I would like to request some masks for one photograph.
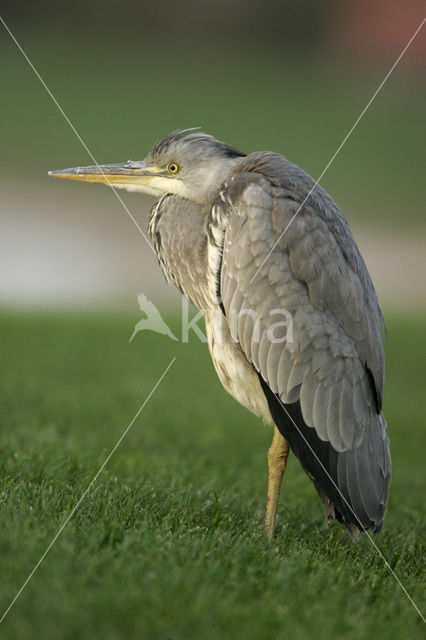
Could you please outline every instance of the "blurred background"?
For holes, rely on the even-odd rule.
[[[98,162],[104,163],[143,158],[154,141],[174,129],[197,126],[247,152],[265,149],[280,152],[317,178],[422,19],[424,7],[422,1],[319,1],[246,0],[176,3],[166,0],[160,3],[110,0],[66,3],[5,0],[2,4],[3,18]],[[106,304],[134,309],[139,290],[158,302],[178,303],[178,296],[163,280],[154,255],[113,192],[105,187],[55,181],[47,177],[47,170],[92,163],[91,159],[2,25],[0,25],[1,146],[0,201],[0,305],[98,306]],[[426,47],[426,32],[422,30],[324,177],[321,184],[333,195],[345,214],[368,265],[384,306],[419,308],[425,305],[424,141],[426,92],[422,77]],[[145,231],[151,201],[148,197],[119,191],[127,207]]]
[[[146,331],[127,343],[141,314],[136,297],[141,291],[165,313],[176,336],[180,333],[180,296],[164,280],[155,256],[111,188],[50,179],[47,170],[94,163],[0,21],[0,322],[2,378],[0,386],[0,508],[5,526],[0,527],[0,612],[4,611],[96,474],[97,482],[4,622],[1,638],[19,640],[32,637],[116,640],[120,638],[283,638],[290,625],[292,639],[361,638],[418,639],[420,633],[415,612],[367,539],[357,549],[337,526],[325,531],[317,497],[301,468],[293,460],[280,505],[279,538],[267,549],[258,533],[263,516],[269,431],[224,393],[204,345],[191,333],[189,346]],[[243,151],[272,150],[282,153],[317,179],[424,17],[424,3],[419,0],[233,0],[197,1],[75,0],[71,2],[2,0],[0,14],[99,164],[144,158],[154,141],[175,129],[197,126]],[[420,609],[424,591],[421,544],[424,539],[424,431],[426,281],[426,224],[424,214],[426,89],[424,82],[426,31],[424,27],[320,182],[341,206],[370,271],[387,319],[385,407],[394,461],[389,510],[379,547]],[[100,476],[98,470],[173,357],[178,359]],[[148,197],[119,190],[120,198],[144,231],[153,201]]]

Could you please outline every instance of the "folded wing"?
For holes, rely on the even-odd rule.
[[[373,285],[344,218],[334,201],[319,186],[302,204],[314,182],[309,176],[280,156],[273,154],[254,154],[246,159],[247,170],[232,177],[226,184],[213,209],[210,225],[223,228],[223,254],[218,276],[221,301],[232,334],[259,375],[273,418],[314,483],[324,501],[333,503],[338,519],[343,519],[350,528],[379,530],[383,520],[390,478],[390,456],[385,421],[381,411],[384,370],[384,361],[381,328],[382,316]]]

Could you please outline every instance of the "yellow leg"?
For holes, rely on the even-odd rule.
[[[289,454],[289,444],[281,434],[275,425],[274,427],[274,433],[272,442],[268,452],[268,468],[269,472],[268,479],[268,487],[266,508],[265,521],[265,531],[268,539],[271,539],[274,531],[275,525],[277,507],[280,491],[283,476],[286,466],[287,459]]]

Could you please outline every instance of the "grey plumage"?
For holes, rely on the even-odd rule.
[[[334,200],[318,186],[308,174],[278,154],[267,152],[245,154],[203,133],[187,130],[171,134],[155,145],[142,165],[156,169],[145,189],[163,196],[152,208],[149,228],[165,277],[172,282],[204,313],[209,347],[218,374],[226,389],[241,403],[266,420],[275,423],[315,485],[325,505],[327,515],[345,523],[352,536],[364,530],[380,531],[387,501],[391,465],[385,418],[381,414],[384,378],[384,357],[381,330],[385,331],[384,320],[371,279],[345,219]],[[291,318],[292,340],[278,341],[270,338],[279,311],[286,310]],[[166,176],[169,162],[176,163],[179,173],[177,177]],[[286,336],[282,322],[279,338]]]
[[[324,465],[343,494],[333,499],[346,521],[361,529],[379,530],[382,524],[390,474],[390,454],[381,407],[384,375],[384,359],[380,328],[382,315],[370,277],[343,216],[334,201],[318,186],[295,219],[290,222],[314,182],[302,170],[275,154],[259,153],[249,156],[240,162],[223,188],[226,202],[217,201],[216,207],[222,207],[222,218],[228,211],[221,272],[225,311],[229,312],[233,302],[233,288],[241,291],[267,327],[267,311],[277,307],[291,311],[293,319],[293,343],[276,344],[257,350],[247,343],[245,335],[237,335],[241,347],[265,382],[284,404],[299,402],[304,425],[314,429],[316,436],[333,450],[337,463]],[[314,472],[302,450],[298,456],[320,486],[329,484],[320,468]],[[252,283],[252,278],[270,250],[271,238],[278,244]],[[243,252],[252,254],[251,263],[240,269],[238,256]],[[270,370],[269,361],[277,362],[278,356],[269,355],[275,351],[281,352],[277,377]],[[245,221],[244,233],[234,230],[234,219],[241,215]],[[288,430],[284,428],[283,435],[290,441]]]
[[[211,302],[195,288],[195,281],[206,292],[207,254],[206,240],[214,227],[216,236],[223,234],[223,255],[218,273],[222,302],[226,316],[253,308],[260,319],[262,336],[259,342],[252,342],[253,332],[249,315],[243,314],[233,330],[233,336],[245,356],[275,395],[286,405],[298,402],[306,430],[310,428],[330,450],[324,460],[325,471],[308,460],[315,454],[302,452],[303,442],[297,445],[297,455],[308,472],[313,475],[320,492],[331,484],[327,471],[344,496],[333,490],[333,504],[350,528],[379,530],[383,520],[390,474],[390,453],[381,408],[384,374],[384,359],[381,332],[382,315],[371,280],[344,218],[336,204],[318,185],[294,220],[290,221],[314,184],[306,173],[279,155],[270,153],[254,153],[238,160],[229,176],[221,185],[210,211],[190,211],[193,206],[177,197],[163,201],[162,213],[155,226],[151,221],[151,232],[166,233],[171,243],[161,249],[160,260],[169,262],[164,271],[177,273],[184,263],[195,277],[193,283],[186,277],[180,279],[180,286],[198,307],[205,309]],[[272,344],[264,338],[272,320],[268,312],[280,308],[287,309],[293,317],[293,343]],[[168,232],[171,217],[179,218],[179,235],[171,241]],[[288,224],[286,231],[252,283],[251,279]],[[176,247],[186,247],[186,254],[174,259]],[[188,222],[182,225],[182,214]],[[288,430],[284,429],[283,435],[288,438]]]

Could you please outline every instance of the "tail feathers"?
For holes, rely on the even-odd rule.
[[[383,415],[372,413],[370,423],[357,447],[343,452],[337,452],[330,443],[319,438],[314,428],[307,426],[303,419],[299,401],[285,406],[260,375],[259,377],[273,420],[280,431],[289,443],[292,450],[313,482],[325,506],[327,519],[335,518],[345,525],[352,539],[357,539],[364,530],[379,532],[382,526],[387,502],[391,463],[388,438],[385,429],[386,425]]]

